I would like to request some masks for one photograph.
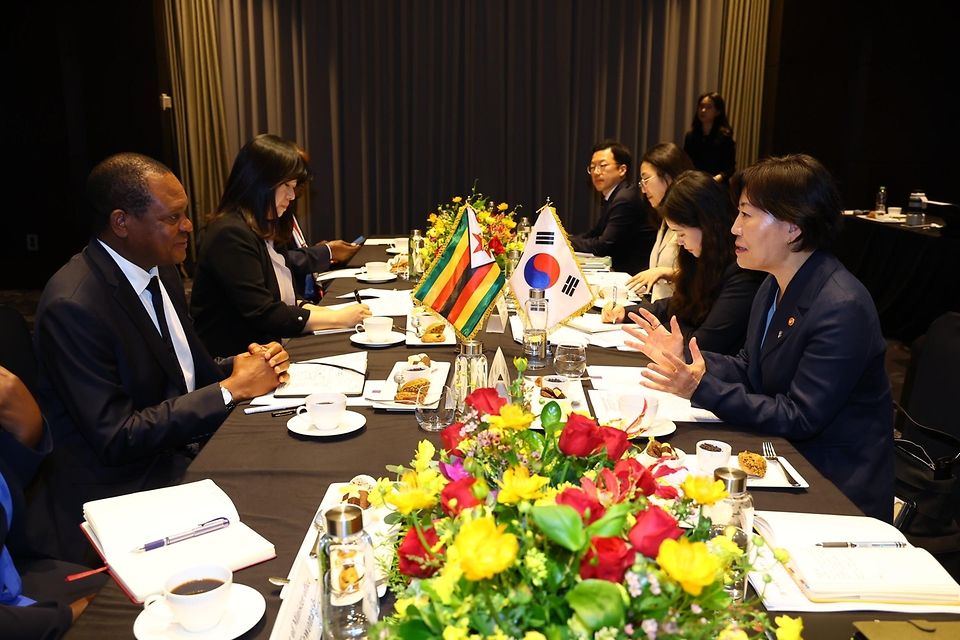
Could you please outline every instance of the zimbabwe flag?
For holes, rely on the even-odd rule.
[[[452,326],[461,340],[473,339],[506,283],[502,271],[490,252],[483,248],[481,232],[473,208],[468,204],[461,209],[454,224],[455,230],[447,244],[438,257],[432,264],[412,294],[415,302],[434,310]]]

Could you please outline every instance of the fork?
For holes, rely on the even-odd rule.
[[[793,486],[800,486],[800,484],[790,473],[782,463],[776,453],[773,443],[769,441],[762,442],[763,457],[768,461],[777,463],[780,467],[787,481]]]

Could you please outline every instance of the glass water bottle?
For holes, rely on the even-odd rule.
[[[483,342],[476,340],[467,340],[460,343],[460,351],[456,358],[455,365],[455,388],[456,406],[458,416],[462,415],[465,409],[465,399],[474,391],[487,386],[488,372],[488,363],[486,357],[483,353]]]
[[[409,241],[408,256],[408,279],[417,283],[423,274],[423,259],[421,251],[424,247],[425,240],[419,229],[414,229],[411,233]]]
[[[532,228],[528,218],[522,216],[516,227],[516,236],[518,241],[525,245],[526,243]]]
[[[535,371],[545,368],[547,361],[547,339],[548,301],[545,297],[545,293],[543,289],[530,288],[528,300],[524,304],[524,314],[523,357],[527,359],[529,370]]]
[[[735,602],[741,602],[745,596],[747,580],[747,574],[743,567],[743,563],[752,561],[753,557],[752,537],[753,533],[754,507],[752,497],[746,490],[747,475],[742,470],[729,467],[719,467],[714,472],[714,478],[723,482],[729,495],[708,509],[707,514],[711,519],[711,537],[723,535],[734,541],[743,552],[742,561],[734,564],[724,579],[726,589]]]
[[[364,639],[368,637],[367,627],[377,622],[379,613],[379,602],[376,585],[376,574],[373,545],[370,536],[363,530],[362,511],[358,506],[350,504],[334,506],[325,513],[326,530],[319,544],[318,557],[320,568],[320,605],[324,636],[327,640]]]

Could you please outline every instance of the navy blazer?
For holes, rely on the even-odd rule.
[[[73,258],[48,281],[38,306],[34,336],[40,371],[38,403],[52,430],[54,449],[41,468],[37,500],[28,507],[28,530],[39,541],[34,545],[51,556],[82,563],[88,545],[78,526],[83,521],[82,504],[87,501],[143,490],[174,480],[170,475],[177,472],[167,452],[216,431],[227,415],[218,383],[232,370],[232,361],[214,362],[203,347],[189,319],[183,286],[176,266],[159,267],[160,278],[178,314],[194,359],[197,390],[188,394],[176,356],[169,351],[141,301],[118,266],[96,238],[83,251]],[[49,522],[56,522],[56,540],[49,536]]]
[[[831,254],[815,251],[794,276],[777,307],[761,348],[768,310],[779,290],[775,277],[769,276],[757,293],[751,313],[745,348],[737,357],[705,353],[706,371],[691,400],[697,405],[712,411],[723,421],[749,426],[763,433],[787,438],[824,476],[839,487],[865,514],[891,522],[894,487],[892,398],[884,361],[886,348],[874,303],[864,286]]]
[[[624,180],[616,186],[607,201],[600,219],[589,232],[568,237],[575,251],[592,253],[598,256],[611,256],[614,270],[634,274],[648,268],[650,252],[656,240],[657,231],[649,226],[637,186]]]
[[[272,261],[263,240],[256,235],[238,212],[228,212],[205,229],[200,241],[197,267],[191,298],[190,307],[200,338],[213,356],[224,356],[245,351],[250,343],[264,344],[298,335],[303,332],[310,313],[302,308],[285,304],[280,298],[281,294]],[[282,243],[275,243],[276,250],[286,258],[288,254]]]

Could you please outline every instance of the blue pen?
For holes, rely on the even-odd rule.
[[[147,543],[133,550],[132,553],[139,553],[148,551],[186,540],[219,530],[227,527],[230,523],[229,519],[225,517],[218,517],[199,525],[191,530]]]

